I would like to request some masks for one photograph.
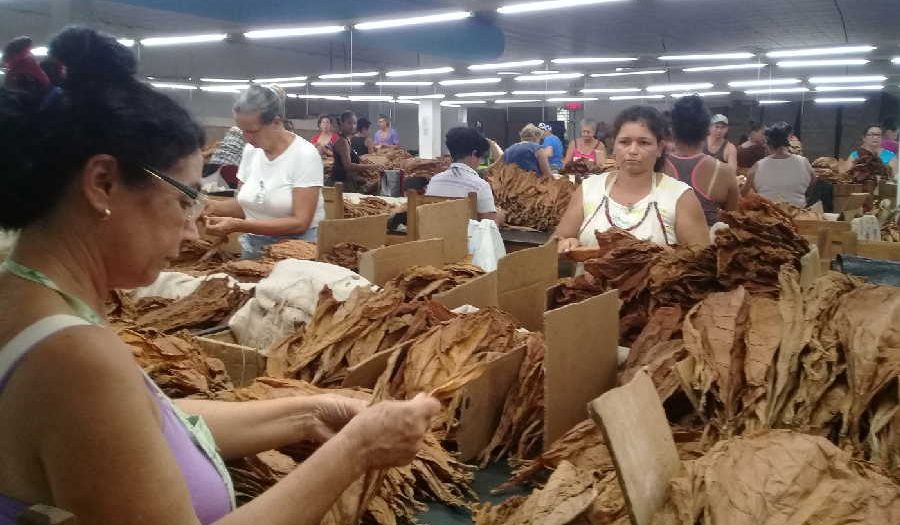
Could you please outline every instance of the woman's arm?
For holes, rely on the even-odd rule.
[[[489,144],[491,158],[492,158],[494,162],[502,158],[503,154],[503,149],[494,141],[490,139],[487,139]]]
[[[207,202],[205,213],[206,215],[220,217],[245,218],[244,212],[236,198],[218,199],[210,198]]]
[[[688,190],[683,193],[677,202],[676,209],[676,220],[675,229],[679,245],[703,247],[710,245],[710,238],[709,229],[700,203],[696,196],[692,190]]]
[[[725,155],[726,161],[728,165],[735,173],[738,168],[737,161],[737,150],[735,146],[729,142],[726,147]]]
[[[723,168],[719,178],[717,182],[725,185],[724,200],[720,204],[723,209],[729,211],[734,211],[738,209],[738,204],[740,196],[740,191],[735,170],[728,166]]]
[[[576,189],[571,198],[570,202],[559,223],[554,233],[551,237],[559,240],[558,250],[561,253],[576,247],[580,244],[578,240],[579,230],[584,222],[583,199],[582,187],[581,186]]]
[[[535,154],[536,158],[537,158],[540,175],[547,177],[552,177],[552,171],[550,167],[549,160],[552,153],[552,148],[548,147],[537,150]]]
[[[570,143],[565,154],[563,161],[564,164],[567,164],[571,162],[574,156],[574,150],[576,146],[576,140],[570,141]]]
[[[340,157],[342,166],[343,166],[346,172],[358,174],[364,173],[375,168],[375,166],[371,164],[360,164],[351,162],[350,147],[346,140],[340,140],[335,144],[334,151],[335,155]]]
[[[746,196],[752,192],[756,192],[755,183],[755,176],[759,163],[757,162],[754,166],[750,168],[747,174],[747,179],[745,183],[741,189],[741,196]]]

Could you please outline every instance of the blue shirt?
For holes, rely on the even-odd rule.
[[[504,162],[508,164],[516,164],[524,170],[535,172],[538,176],[542,175],[539,168],[537,158],[535,153],[543,147],[538,144],[530,142],[519,142],[506,149],[503,156]]]
[[[880,154],[880,158],[883,163],[888,164],[893,161],[896,156],[896,154],[891,151],[887,149],[882,149]],[[853,152],[849,155],[851,159],[855,159],[859,157],[858,150]]]
[[[554,134],[544,138],[542,144],[543,147],[552,147],[552,154],[549,160],[550,166],[554,168],[561,168],[564,152],[562,141]]]

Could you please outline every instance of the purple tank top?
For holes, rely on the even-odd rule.
[[[157,403],[162,419],[162,433],[184,477],[191,496],[193,507],[198,518],[203,525],[207,525],[221,518],[231,511],[231,499],[224,482],[212,462],[194,442],[189,432],[167,400],[161,398],[161,394],[145,375],[146,386]],[[0,494],[0,525],[15,525],[17,516],[32,505]],[[15,364],[0,377],[0,393],[14,370]]]
[[[707,193],[708,188],[701,188],[695,182],[698,169],[709,156],[702,154],[692,157],[679,157],[671,154],[666,157],[671,173],[679,180],[691,186],[700,202],[702,208],[708,225],[714,225],[717,221],[720,208],[719,203],[712,200]]]

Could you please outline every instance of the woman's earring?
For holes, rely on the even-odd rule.
[[[111,215],[111,211],[107,208],[103,211],[104,216],[100,219],[103,221],[105,221],[109,219]]]

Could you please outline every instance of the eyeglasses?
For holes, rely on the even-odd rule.
[[[881,137],[882,135],[882,133],[867,133],[866,136],[869,137]]]
[[[142,171],[175,188],[186,196],[191,200],[191,204],[185,207],[185,218],[188,222],[192,222],[196,220],[206,207],[208,199],[207,195],[201,191],[190,187],[158,171],[142,165]]]

